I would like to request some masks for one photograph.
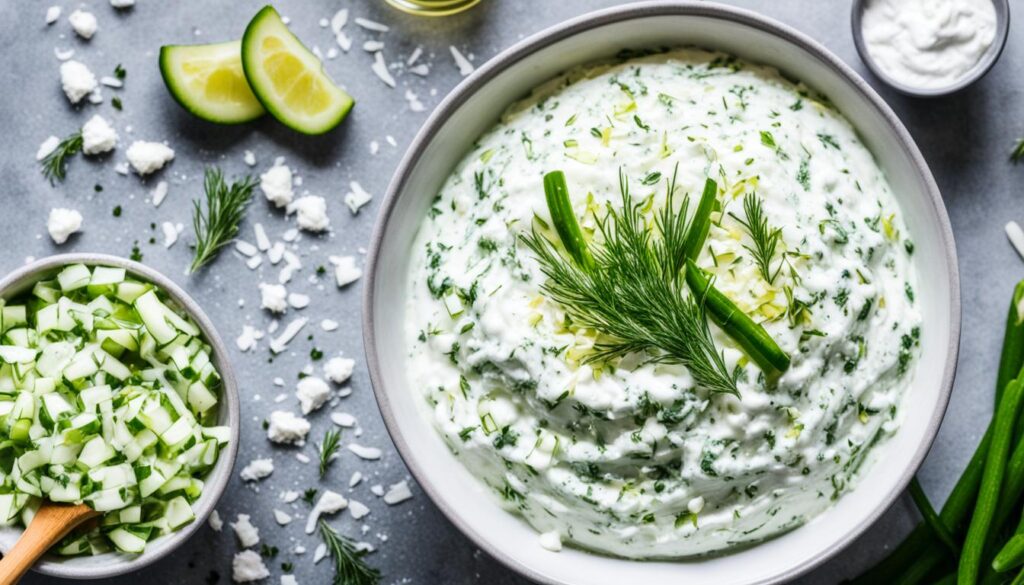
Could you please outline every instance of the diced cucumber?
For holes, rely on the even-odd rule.
[[[57,276],[57,280],[62,292],[66,293],[87,286],[92,279],[92,275],[88,267],[82,264],[76,264],[65,267]]]
[[[117,528],[106,534],[108,538],[118,550],[128,553],[143,553],[147,540],[123,528]]]

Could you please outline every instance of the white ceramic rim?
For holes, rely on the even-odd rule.
[[[384,387],[375,326],[376,270],[387,226],[423,150],[447,121],[470,97],[507,68],[537,51],[581,32],[622,21],[661,16],[695,16],[726,20],[766,32],[810,54],[841,78],[880,114],[914,166],[932,209],[943,246],[941,252],[949,273],[949,323],[949,335],[936,408],[927,423],[924,438],[893,488],[851,530],[822,553],[768,579],[760,580],[758,584],[781,583],[798,577],[819,566],[849,545],[874,523],[900,496],[923,462],[934,440],[947,408],[955,374],[961,330],[960,283],[953,232],[938,188],[924,159],[909,133],[889,106],[857,73],[818,42],[788,26],[752,11],[710,2],[686,0],[656,0],[596,11],[561,23],[522,40],[485,63],[451,92],[430,115],[401,160],[390,184],[373,232],[367,257],[363,299],[363,337],[370,378],[384,422],[405,464],[432,501],[453,524],[479,547],[510,569],[536,582],[553,585],[563,583],[524,565],[470,527],[458,512],[447,505],[423,466],[411,456],[411,449],[401,427],[392,410],[389,396]]]
[[[40,259],[20,267],[0,280],[0,299],[23,293],[26,287],[70,264],[102,265],[124,268],[128,273],[158,286],[190,316],[199,327],[212,349],[212,360],[222,376],[222,405],[218,422],[229,426],[231,434],[228,446],[221,450],[216,464],[207,476],[201,496],[193,506],[195,520],[178,531],[151,541],[140,556],[113,552],[89,558],[111,560],[107,563],[95,566],[71,566],[59,557],[47,555],[32,568],[35,572],[49,576],[71,579],[96,579],[114,577],[139,570],[168,555],[186,541],[203,525],[214,510],[232,475],[238,449],[240,424],[239,401],[236,378],[228,360],[228,351],[209,318],[194,299],[168,277],[144,264],[116,256],[96,253],[69,253],[55,255]]]
[[[874,76],[897,91],[907,96],[927,98],[943,97],[957,92],[973,84],[985,76],[998,60],[1004,49],[1009,35],[1010,25],[1010,9],[1009,0],[991,0],[996,10],[996,36],[981,60],[958,81],[946,87],[930,88],[919,88],[902,83],[886,73],[869,54],[863,36],[862,20],[867,3],[873,0],[854,0],[851,9],[851,26],[855,46],[861,59]]]

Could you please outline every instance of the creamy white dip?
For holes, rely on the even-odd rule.
[[[849,123],[822,97],[781,77],[776,71],[700,50],[682,50],[576,71],[547,84],[510,109],[461,162],[439,192],[413,246],[406,312],[410,386],[422,393],[438,431],[462,463],[550,542],[556,541],[620,556],[678,558],[731,548],[791,530],[823,511],[852,485],[871,447],[898,427],[901,401],[916,358],[921,319],[913,299],[917,284],[910,260],[913,249],[884,175]],[[677,164],[679,193],[698,195],[708,175],[719,182],[719,210],[698,263],[717,277],[716,286],[763,326],[792,358],[792,367],[771,384],[730,338],[711,326],[729,368],[739,368],[739,396],[706,393],[683,366],[645,363],[639,356],[613,364],[583,364],[596,335],[566,324],[564,311],[539,292],[544,278],[532,253],[518,239],[533,226],[549,221],[541,175],[556,168],[565,171],[578,218],[589,233],[606,202],[619,203],[618,168],[628,173],[635,199],[648,198],[651,216],[665,203],[666,180]],[[769,223],[782,229],[787,267],[771,286],[762,279],[747,249],[750,238],[728,211],[741,213],[743,194],[754,191],[762,198]]]
[[[996,11],[992,0],[868,0],[862,18],[862,34],[869,55],[885,74],[904,85],[925,89],[950,87],[967,74],[979,63],[994,41],[996,32]]]

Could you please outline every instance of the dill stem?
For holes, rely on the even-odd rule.
[[[790,366],[790,358],[776,343],[762,326],[756,323],[742,311],[727,297],[713,286],[705,274],[692,260],[688,260],[686,268],[686,281],[695,297],[706,306],[709,315],[728,335],[734,339],[768,376],[784,372]]]
[[[589,251],[571,204],[566,178],[562,171],[552,171],[545,175],[543,181],[547,205],[555,228],[563,245],[575,262],[587,271],[591,271],[596,266],[593,257]]]

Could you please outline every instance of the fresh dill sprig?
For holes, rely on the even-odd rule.
[[[54,150],[44,157],[40,162],[42,169],[42,173],[52,184],[57,181],[63,181],[66,176],[67,160],[81,151],[83,144],[83,138],[81,132],[77,132],[60,141]]]
[[[334,585],[376,585],[380,580],[381,576],[379,570],[366,564],[363,558],[367,552],[357,549],[353,542],[333,529],[325,521],[319,520],[319,529],[321,536],[334,563],[335,573],[332,583]]]
[[[194,272],[214,258],[220,249],[231,241],[237,233],[246,208],[251,199],[256,182],[250,175],[228,185],[218,167],[207,168],[205,175],[205,206],[195,199],[194,203],[193,224],[196,239],[194,259],[189,269],[190,273]]]
[[[730,216],[738,222],[747,230],[753,242],[753,246],[744,246],[752,255],[764,280],[769,284],[773,284],[783,265],[782,258],[773,270],[772,263],[782,236],[782,228],[773,228],[769,226],[767,219],[764,215],[762,201],[755,193],[749,193],[744,196],[743,204],[745,220],[730,212]]]
[[[1017,144],[1011,152],[1010,158],[1012,162],[1016,164],[1024,160],[1024,138],[1018,140]]]
[[[625,174],[620,170],[621,205],[617,208],[609,204],[604,217],[596,220],[601,243],[588,253],[592,261],[574,261],[572,256],[564,254],[534,228],[530,234],[522,236],[524,242],[535,254],[546,277],[541,292],[563,307],[572,321],[581,326],[595,329],[603,334],[586,360],[590,362],[610,360],[632,354],[644,354],[650,362],[677,363],[685,365],[699,385],[712,393],[738,394],[736,374],[728,370],[722,354],[716,347],[707,322],[703,299],[687,294],[681,271],[687,259],[691,230],[703,230],[702,221],[687,219],[688,196],[677,209],[675,202],[675,176],[667,181],[666,205],[654,218],[654,230],[650,229],[639,204],[633,202]],[[552,217],[556,225],[577,222],[568,205],[554,207],[558,214]],[[718,188],[710,179],[706,191],[716,193]]]
[[[340,441],[341,433],[337,430],[332,428],[326,432],[322,441],[319,446],[319,472],[321,477],[326,474],[327,469],[335,457],[340,447]]]

